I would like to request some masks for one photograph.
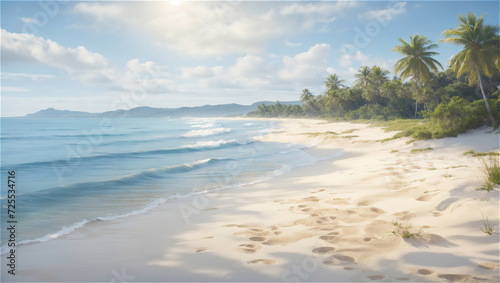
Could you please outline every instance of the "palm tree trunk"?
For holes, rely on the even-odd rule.
[[[480,88],[483,98],[484,101],[491,120],[492,126],[496,125],[494,124],[496,123],[491,111],[488,101],[484,92],[483,86],[481,78],[480,73],[476,64],[474,66],[476,70],[478,77]]]
[[[416,101],[415,106],[415,112],[414,117],[416,120],[418,106],[418,102],[416,98],[415,101]]]

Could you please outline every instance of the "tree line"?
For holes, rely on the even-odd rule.
[[[402,57],[394,66],[396,76],[389,78],[389,72],[378,66],[362,66],[355,75],[355,81],[352,87],[344,85],[344,81],[335,74],[328,76],[324,82],[326,89],[323,94],[313,95],[308,89],[304,89],[300,95],[301,105],[283,105],[279,101],[272,105],[259,105],[258,110],[249,114],[250,116],[271,117],[316,117],[336,119],[380,119],[385,120],[403,118],[418,118],[427,117],[443,119],[467,115],[480,115],[474,125],[483,123],[497,125],[500,118],[498,109],[500,91],[497,87],[500,81],[500,37],[498,33],[498,25],[494,26],[484,24],[484,15],[478,18],[471,12],[467,16],[459,15],[457,27],[443,31],[444,38],[440,42],[461,46],[462,50],[451,58],[448,69],[444,70],[443,66],[433,57],[439,53],[434,50],[439,47],[423,35],[409,36],[409,40],[399,39],[400,44],[390,51],[399,53]],[[446,113],[446,111],[456,111],[464,113]]]

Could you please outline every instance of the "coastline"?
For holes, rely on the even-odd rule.
[[[462,155],[467,151],[498,151],[498,134],[486,133],[488,129],[475,130],[458,137],[407,143],[407,137],[383,143],[378,141],[394,135],[369,125],[298,119],[269,119],[283,121],[281,128],[263,137],[263,141],[300,143],[319,146],[309,149],[310,154],[327,157],[342,149],[344,154],[307,167],[300,167],[269,180],[228,190],[223,190],[167,202],[143,214],[104,222],[94,222],[77,231],[52,241],[24,245],[18,248],[19,270],[13,281],[270,281],[296,282],[305,281],[368,281],[377,280],[400,281],[498,281],[499,235],[497,229],[492,236],[481,233],[481,213],[488,217],[498,229],[499,189],[491,192],[477,191],[481,181],[480,164],[478,158]],[[408,240],[390,234],[395,220],[422,228],[422,235]],[[12,278],[2,269],[2,279],[6,282]],[[412,149],[430,148],[432,150],[410,153]]]

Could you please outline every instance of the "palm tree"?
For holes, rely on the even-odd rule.
[[[368,86],[370,83],[370,68],[367,66],[362,66],[358,71],[358,73],[353,76],[356,78],[355,85],[360,88],[364,88]]]
[[[484,25],[483,20],[486,14],[477,19],[475,13],[468,13],[467,18],[461,14],[458,18],[458,25],[456,29],[449,29],[443,32],[446,38],[440,41],[450,43],[457,45],[463,45],[463,49],[451,59],[450,63],[451,67],[457,74],[457,78],[466,72],[469,85],[478,83],[492,123],[495,124],[495,120],[492,114],[484,91],[481,74],[482,72],[487,76],[491,76],[498,71],[498,66],[500,50],[500,42],[498,34],[498,26]]]
[[[303,90],[301,94],[301,101],[303,105],[307,104],[312,98],[313,96],[311,92],[310,92],[307,88]]]
[[[326,92],[333,91],[331,90],[336,90],[340,89],[343,85],[341,84],[345,81],[343,80],[342,80],[335,74],[331,74],[324,83],[327,89]]]
[[[409,35],[410,41],[407,42],[400,38],[399,40],[402,44],[393,48],[392,50],[399,53],[404,56],[404,57],[396,62],[395,69],[396,74],[400,74],[402,80],[411,77],[416,82],[421,90],[422,85],[430,80],[431,72],[438,72],[438,66],[443,69],[442,65],[436,60],[431,57],[440,53],[431,51],[438,47],[424,36],[416,34],[413,37]],[[417,97],[415,100],[415,118],[417,114],[418,104]]]
[[[301,100],[303,109],[306,114],[313,114],[315,111],[315,98],[313,94],[307,89],[304,89],[301,94]]]
[[[382,86],[388,79],[387,74],[388,76],[389,72],[377,66],[373,66],[371,69],[370,74],[370,78],[371,78],[373,83],[378,87]]]

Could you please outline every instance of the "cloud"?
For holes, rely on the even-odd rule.
[[[319,80],[323,80],[326,73],[327,66],[326,65],[326,58],[330,50],[330,45],[326,44],[316,44],[307,51],[296,55],[293,57],[284,56],[283,63],[284,68],[280,70],[279,75],[281,79],[293,83],[306,84],[310,84]]]
[[[328,24],[335,20],[335,14],[356,4],[345,1],[334,3],[330,2],[301,4],[287,4],[272,2],[259,2],[257,7],[256,3],[241,1],[233,1],[215,2],[211,1],[193,2],[186,1],[176,5],[172,5],[167,2],[156,2],[140,3],[128,2],[122,3],[110,2],[106,3],[84,2],[75,5],[74,12],[86,16],[101,29],[111,29],[119,27],[149,34],[157,43],[183,53],[193,56],[209,56],[231,54],[257,54],[264,51],[268,42],[273,39],[288,33],[295,33],[314,28],[316,24]]]
[[[131,92],[140,91],[151,93],[164,93],[174,90],[173,82],[169,78],[170,74],[166,72],[166,68],[151,61],[142,63],[137,59],[129,60],[125,67],[125,71],[121,71],[110,63],[108,59],[100,54],[92,52],[81,46],[74,48],[64,47],[53,41],[32,35],[19,33],[11,33],[2,29],[1,36],[2,64],[21,63],[38,64],[52,66],[65,70],[85,85],[103,85],[108,89]],[[50,78],[54,76],[28,74],[2,73],[2,79],[10,79],[29,78],[33,80]],[[14,87],[8,91],[15,91]]]
[[[181,78],[186,80],[195,79],[200,86],[212,88],[220,88],[243,89],[290,90],[308,85],[320,84],[327,74],[326,58],[330,50],[330,45],[326,44],[317,44],[305,52],[297,54],[293,57],[285,56],[281,57],[281,62],[272,63],[260,56],[251,54],[236,58],[234,64],[228,67],[217,66],[213,67],[203,66],[199,66],[192,68],[182,68]]]
[[[393,15],[405,14],[406,12],[406,2],[391,2],[387,7],[386,9],[381,9],[369,11],[361,15],[360,14],[360,19],[371,20],[373,19],[378,20],[382,20],[386,21],[391,19]]]
[[[368,56],[364,54],[360,51],[358,51],[353,55],[345,54],[340,57],[339,62],[340,67],[348,67],[352,65],[353,63],[353,61],[357,61],[363,64],[363,62],[368,62]]]
[[[38,23],[38,20],[35,19],[30,17],[21,17],[21,21],[24,23],[29,24],[34,24]]]
[[[285,40],[284,43],[285,46],[290,47],[300,46],[302,44],[300,43],[296,43],[290,42],[287,40]]]
[[[83,70],[92,70],[101,69],[109,65],[108,59],[97,53],[91,52],[84,47],[80,46],[76,48],[66,48],[49,39],[46,39],[29,34],[17,33],[10,33],[2,28],[1,36],[2,64],[7,64],[19,62],[31,63],[32,64],[39,63],[56,67],[63,69],[69,72],[73,72]]]
[[[264,12],[238,8],[249,4],[232,2],[184,2],[179,5],[171,5],[167,2],[115,3],[101,3],[83,2],[76,5],[74,9],[75,12],[89,16],[102,27],[114,27],[119,26],[137,31],[149,33],[157,42],[174,50],[194,56],[207,56],[231,53],[256,53],[262,51],[266,44],[267,40],[275,37],[282,32],[286,23],[280,24],[273,9],[268,9]]]
[[[236,58],[236,62],[232,65],[226,68],[219,66],[211,67],[203,66],[199,66],[192,68],[182,68],[182,73],[180,77],[184,79],[193,79],[197,80],[199,85],[203,87],[222,88],[254,88],[258,89],[262,88],[266,88],[277,82],[275,80],[275,75],[278,68],[261,57],[257,55],[248,54],[248,55]]]
[[[180,69],[182,70],[181,78],[188,79],[192,78],[196,79],[200,79],[209,78],[221,73],[223,70],[223,66],[208,67],[204,66],[198,66],[193,68],[188,68],[184,67]]]
[[[280,8],[280,13],[284,15],[298,14],[305,15],[332,14],[330,13],[340,12],[346,8],[357,6],[357,2],[347,1],[339,1],[337,2],[324,2],[316,3],[300,4],[296,3],[289,5]]]
[[[2,85],[1,87],[1,91],[4,92],[27,92],[28,90],[28,89],[21,87],[14,87],[6,86]]]
[[[389,71],[389,72],[393,72],[393,66],[396,60],[388,60],[382,59],[378,57],[372,57],[357,50],[353,55],[346,54],[339,56],[339,70],[329,68],[328,72],[332,74],[335,73],[342,79],[346,80],[347,84],[352,84],[354,81],[354,74],[356,74],[358,70],[361,66],[368,66],[370,67],[375,65]]]
[[[40,74],[36,74],[18,73],[14,73],[2,72],[1,75],[1,79],[4,80],[10,80],[29,79],[35,81],[54,78],[54,76],[50,75]]]

